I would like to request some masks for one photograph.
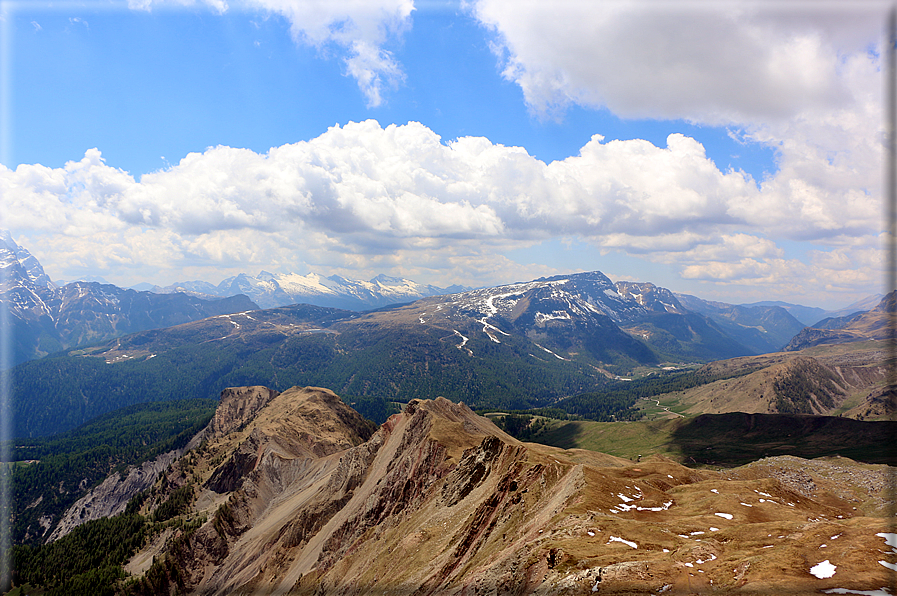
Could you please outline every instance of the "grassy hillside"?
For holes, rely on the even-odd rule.
[[[882,392],[890,365],[887,360],[887,345],[879,340],[837,345],[818,346],[799,352],[785,352],[713,362],[700,369],[714,380],[707,383],[655,394],[656,404],[686,415],[734,412],[765,413],[800,413],[836,416],[840,415],[860,419],[887,419],[887,412],[866,402]],[[640,406],[647,412],[646,403]]]
[[[837,455],[868,463],[883,463],[897,466],[897,448],[893,441],[897,428],[897,422],[868,422],[836,417],[793,415],[728,413],[685,418],[633,422],[549,421],[542,431],[528,440],[567,449],[588,449],[634,460],[654,454],[660,454],[688,465],[738,466],[764,457],[790,455],[808,459]]]

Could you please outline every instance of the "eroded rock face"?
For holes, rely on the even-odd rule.
[[[131,466],[121,474],[113,474],[72,505],[63,515],[50,536],[48,542],[57,540],[72,531],[75,527],[92,520],[113,516],[124,512],[128,502],[134,495],[151,487],[165,469],[181,455],[183,450],[178,450],[163,454],[154,459],[139,466]]]

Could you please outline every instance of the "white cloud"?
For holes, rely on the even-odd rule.
[[[532,0],[472,0],[469,10],[493,35],[492,43],[503,77],[519,85],[532,112],[561,119],[566,107],[606,108],[619,117],[679,120],[728,128],[733,138],[774,148],[778,170],[753,189],[731,172],[715,172],[688,150],[689,139],[671,139],[666,167],[655,169],[641,165],[638,145],[627,141],[628,157],[604,144],[595,148],[620,159],[619,165],[610,165],[615,182],[635,180],[631,186],[606,188],[621,198],[603,206],[602,220],[615,223],[613,232],[593,241],[596,245],[652,254],[652,259],[678,264],[686,277],[740,283],[774,284],[786,281],[842,288],[861,280],[869,287],[881,279],[882,261],[861,257],[854,239],[867,244],[878,236],[882,217],[882,84],[881,37],[889,3],[731,2],[564,1],[548,3]],[[773,254],[736,256],[734,239],[746,235],[773,241],[809,241],[822,247],[814,258],[788,259]],[[654,166],[662,161],[656,147],[644,146]],[[628,167],[644,173],[642,181],[625,173]],[[715,260],[710,252],[727,252]]]
[[[727,205],[727,214],[736,220],[763,227],[774,234],[809,240],[848,233],[868,233],[870,222],[881,217],[882,114],[881,59],[872,49],[879,47],[886,3],[840,4],[746,2],[685,3],[631,2],[559,2],[479,0],[472,5],[473,14],[495,33],[505,77],[519,84],[531,109],[545,114],[572,104],[607,108],[621,117],[632,118],[684,119],[703,124],[728,126],[733,137],[775,148],[779,172],[762,182],[762,194],[745,192]],[[693,206],[714,218],[712,201],[702,206],[696,196]]]
[[[205,5],[211,8],[220,14],[226,12],[229,8],[226,0],[127,0],[129,8],[133,10],[141,10],[150,11],[155,8],[167,8],[190,7],[198,5]]]
[[[666,148],[640,140],[605,142],[597,135],[574,157],[546,164],[520,148],[497,145],[482,137],[467,137],[446,142],[421,123],[385,126],[372,120],[333,127],[316,139],[275,147],[265,154],[222,146],[187,155],[178,164],[137,179],[105,163],[96,148],[60,169],[23,165],[14,170],[0,169],[0,193],[4,198],[4,226],[40,242],[22,243],[45,261],[53,276],[72,277],[65,269],[130,267],[135,271],[169,271],[167,282],[181,277],[180,270],[205,267],[234,272],[263,268],[284,271],[320,267],[330,271],[370,271],[375,266],[427,273],[433,281],[494,283],[487,275],[527,277],[500,254],[550,238],[576,238],[601,249],[620,250],[677,268],[686,279],[745,284],[818,283],[840,288],[850,279],[871,283],[883,266],[872,257],[880,235],[880,215],[857,198],[851,212],[837,217],[837,207],[852,199],[766,181],[760,188],[742,171],[719,171],[696,140],[677,134],[669,136]],[[797,237],[815,237],[817,247],[805,258],[787,258],[778,243]]]
[[[763,2],[658,2],[636,1],[582,2],[575,0],[548,3],[537,0],[476,0],[471,4],[474,16],[497,35],[493,45],[501,57],[504,76],[520,85],[529,104],[538,111],[574,104],[608,108],[618,116],[692,120],[713,125],[790,117],[810,107],[840,107],[848,104],[852,94],[840,76],[842,51],[861,51],[879,36],[887,4],[854,7],[829,5],[819,8],[812,3],[790,4]]]
[[[385,47],[389,39],[399,37],[409,26],[414,5],[413,0],[242,0],[246,7],[260,8],[281,15],[289,21],[294,40],[323,49],[333,43],[347,53],[344,59],[347,73],[356,80],[370,107],[382,105],[384,87],[397,86],[404,78],[401,67]]]

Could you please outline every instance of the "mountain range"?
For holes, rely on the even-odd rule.
[[[707,301],[643,282],[613,282],[600,272],[578,273],[436,296],[362,312],[303,304],[261,310],[244,295],[207,299],[181,292],[169,294],[130,290],[93,282],[73,282],[59,288],[46,275],[39,262],[7,234],[0,238],[0,258],[9,284],[0,298],[8,303],[14,334],[14,349],[15,431],[17,436],[45,435],[72,428],[98,415],[139,401],[215,397],[224,387],[268,383],[279,391],[293,385],[327,386],[343,394],[380,402],[368,405],[381,411],[387,403],[444,396],[482,407],[532,408],[549,406],[567,397],[603,390],[611,381],[698,367],[703,362],[778,351],[798,333],[831,338],[831,331],[807,330],[781,306],[739,306]],[[354,284],[356,295],[379,300],[391,299],[439,289],[381,276],[366,285]],[[268,288],[301,287],[298,276],[269,276]],[[600,416],[628,416],[628,397]],[[846,328],[834,332],[849,339],[869,337]],[[52,361],[22,362],[56,352]],[[250,278],[237,276],[229,286],[232,290]]]
[[[262,270],[256,277],[244,273],[225,279],[217,285],[202,281],[179,282],[165,287],[154,286],[151,291],[158,293],[186,293],[206,297],[212,296],[227,297],[243,293],[262,308],[271,308],[300,303],[351,310],[368,310],[398,303],[410,302],[424,297],[461,292],[471,288],[456,285],[445,288],[417,283],[408,279],[379,275],[369,281],[351,280],[335,275],[328,277],[313,273],[305,275],[293,274],[273,274]]]
[[[697,368],[702,362],[754,354],[710,318],[687,310],[670,291],[649,284],[611,281],[599,271],[554,277],[436,297],[361,313],[306,304],[221,315],[169,328],[142,331],[68,353],[21,364],[13,370],[14,434],[21,437],[46,435],[72,428],[96,416],[139,401],[213,397],[226,387],[265,384],[279,391],[294,385],[324,386],[383,411],[387,403],[442,396],[478,407],[522,409],[560,405],[560,400],[607,390],[616,380],[654,375],[659,379]],[[609,403],[607,397],[589,398],[586,405],[570,405],[568,411],[595,416],[627,415],[634,393]],[[742,372],[735,371],[721,377],[702,373],[685,384],[702,384]]]
[[[45,273],[39,261],[4,231],[0,231],[0,262],[6,281],[0,300],[8,305],[13,329],[12,365],[73,347],[102,341],[140,330],[161,328],[212,316],[301,303],[355,311],[369,310],[434,296],[465,293],[471,289],[459,286],[441,288],[381,274],[367,282],[335,276],[260,273],[254,277],[244,273],[224,280],[218,286],[202,281],[183,282],[164,287],[150,286],[148,290],[124,289],[108,283],[77,281],[56,285]],[[657,314],[656,297],[663,293],[670,316],[702,315],[690,318],[691,331],[702,335],[705,349],[695,350],[693,358],[701,360],[729,357],[736,354],[765,353],[780,349],[804,327],[791,313],[807,318],[856,314],[852,307],[830,312],[784,303],[762,303],[740,306],[707,301],[644,283],[620,281],[610,289],[631,300],[649,300],[642,306]],[[662,352],[678,352],[685,329],[668,328],[669,321],[657,316],[650,322],[625,316],[617,321],[628,324],[627,333],[650,341]],[[844,326],[840,318],[829,326]]]
[[[244,296],[233,296],[223,299],[204,299],[184,294],[161,295],[150,292],[139,292],[96,282],[72,282],[60,287],[50,280],[39,261],[24,248],[15,243],[8,232],[0,231],[0,268],[4,282],[0,292],[0,299],[7,307],[10,319],[12,344],[11,365],[33,359],[71,347],[99,341],[146,329],[166,327],[226,313],[242,312],[259,308]]]
[[[856,313],[852,315],[821,320],[816,326],[804,328],[784,347],[784,351],[797,351],[820,344],[827,344],[850,343],[868,340],[885,340],[893,337],[892,333],[895,328],[895,312],[897,312],[897,290],[886,295],[875,307],[868,311]]]

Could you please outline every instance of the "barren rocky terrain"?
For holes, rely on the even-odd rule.
[[[196,529],[161,536],[133,559],[132,571],[145,574],[131,587],[136,593],[245,594],[625,594],[692,593],[818,594],[881,590],[892,585],[897,564],[897,534],[893,533],[892,467],[861,464],[845,458],[807,460],[791,457],[769,458],[730,470],[690,469],[658,455],[638,462],[582,450],[564,450],[515,440],[465,406],[444,399],[413,401],[374,432],[327,389],[295,388],[264,401],[265,389],[235,389],[221,407],[241,414],[211,433],[169,469],[143,508],[149,513],[177,486],[193,486],[193,503],[184,520],[207,520]]]

